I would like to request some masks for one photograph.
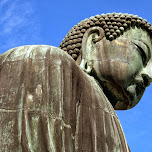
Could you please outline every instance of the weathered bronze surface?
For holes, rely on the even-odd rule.
[[[0,108],[0,117],[1,151],[12,151],[16,152],[23,151],[35,151],[43,152],[48,151],[53,152],[57,151],[59,152],[66,151],[71,152],[75,151],[79,152],[84,151],[114,151],[123,150],[127,151],[127,145],[118,117],[117,117],[113,108],[101,89],[96,82],[94,78],[89,76],[79,68],[71,57],[60,49],[49,46],[23,46],[8,51],[0,56],[1,69],[0,82],[1,88],[0,95],[1,99]]]
[[[80,40],[75,34],[75,38],[72,40],[81,41],[75,45],[70,45],[70,40],[66,40],[68,44],[67,48],[73,47],[78,53],[67,51],[76,61],[76,62],[64,51],[55,47],[43,45],[23,46],[12,49],[0,55],[0,152],[48,152],[114,152],[120,151],[125,152],[130,151],[127,144],[124,134],[117,116],[114,109],[128,109],[134,107],[139,101],[145,89],[150,83],[152,79],[152,51],[151,44],[150,29],[146,30],[141,26],[134,25],[114,39],[107,39],[106,32],[101,26],[96,26],[90,27],[82,31]],[[65,45],[63,41],[59,47]],[[133,19],[138,16],[132,16]],[[108,21],[107,17],[103,18]],[[121,18],[124,15],[120,14]],[[106,25],[111,25],[107,23]]]
[[[84,35],[82,43],[82,54],[80,63],[80,67],[90,75],[96,78],[103,90],[105,94],[108,98],[111,103],[116,110],[122,110],[129,109],[133,107],[138,103],[142,96],[146,87],[150,85],[152,78],[152,62],[151,58],[152,54],[151,41],[150,35],[145,31],[143,29],[139,29],[136,27],[127,31],[120,37],[110,42],[105,37],[97,42],[93,43],[94,38],[96,37],[98,38],[97,32],[90,34],[86,32],[86,35]],[[90,30],[94,30],[99,27],[94,27],[94,28]]]

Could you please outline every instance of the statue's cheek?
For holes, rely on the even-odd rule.
[[[117,83],[117,84],[121,86],[125,86],[132,82],[136,76],[142,69],[142,64],[138,63],[140,62],[137,63],[137,60],[132,61],[128,62],[124,62],[117,60],[105,60],[103,61],[96,61],[93,63],[94,69],[97,74],[98,78],[102,79],[100,80],[113,81]]]
[[[121,61],[115,60],[104,60],[100,61],[95,61],[93,65],[94,67],[95,72],[96,72],[98,77],[103,80],[114,81],[118,83],[122,83],[122,80],[123,82],[125,78],[126,80],[128,65],[128,63],[125,63]]]

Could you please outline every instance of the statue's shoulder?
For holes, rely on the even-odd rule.
[[[74,62],[70,55],[69,55],[64,51],[59,48],[53,46],[45,45],[24,45],[26,46],[21,46],[13,48],[7,51],[0,55],[0,64],[1,64],[6,61],[15,61],[24,60],[29,58],[39,60],[47,59],[58,60],[67,60],[71,62]]]

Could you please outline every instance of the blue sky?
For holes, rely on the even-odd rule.
[[[43,0],[45,1],[39,0],[0,0],[0,54],[14,47],[25,45],[39,44],[52,45],[58,47],[60,43],[69,30],[76,24],[82,20],[89,17],[97,14],[117,12],[118,13],[120,12],[125,13],[134,14],[144,18],[148,20],[148,22],[152,23],[152,1],[150,0],[143,1],[139,0],[129,0],[125,1],[119,0],[96,0],[92,1],[88,0],[53,0]],[[116,111],[122,125],[128,144],[130,147],[132,152],[152,152],[152,146],[151,142],[152,138],[152,101],[152,86],[147,88],[145,93],[141,100],[137,106],[130,110],[124,111]]]

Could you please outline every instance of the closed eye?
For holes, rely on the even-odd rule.
[[[141,55],[142,61],[144,66],[146,63],[147,58],[144,50],[138,45],[134,43],[137,48],[137,49]]]

